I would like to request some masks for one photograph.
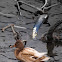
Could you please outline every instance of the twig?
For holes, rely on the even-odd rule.
[[[11,14],[5,14],[1,12],[0,11],[0,15],[7,17],[17,17],[15,15]]]
[[[14,30],[14,24],[9,24],[9,25],[3,28],[2,31],[3,31],[9,27],[11,27],[11,29],[12,29],[15,40],[19,40],[20,38],[19,33]],[[26,45],[27,41],[26,40],[22,40],[22,42],[24,43],[24,47]]]
[[[30,4],[28,4],[22,1],[17,1],[20,2],[26,5],[38,10],[42,12],[44,11],[40,8]]]
[[[13,25],[12,23],[11,28],[13,32],[13,34],[17,34],[16,33],[14,29],[14,23]]]
[[[2,27],[2,31],[3,31],[8,28],[11,27],[13,31],[14,33],[14,31],[13,27],[25,29],[27,29],[27,28],[14,25],[15,24],[7,24],[9,25],[3,28]]]
[[[45,4],[41,7],[41,9],[45,7],[47,4],[47,0],[45,0]]]
[[[3,28],[2,27],[2,32],[4,32],[4,30],[12,26],[10,25],[7,26]]]
[[[26,5],[38,10],[44,13],[44,9],[48,9],[57,5],[61,3],[57,3],[47,7],[45,7],[47,4],[47,0],[45,0],[45,4],[40,8],[30,4],[28,4],[22,1],[17,1],[20,2]]]
[[[17,0],[15,0],[18,7],[19,15],[22,15],[22,13],[21,13],[19,4]]]
[[[50,6],[46,7],[44,7],[44,9],[48,9],[55,6],[59,5],[61,3],[57,3]]]
[[[18,28],[27,29],[27,28],[19,26],[14,25],[14,27]]]
[[[13,31],[13,35],[15,39],[15,40],[20,39],[19,35],[14,29],[14,24],[9,24],[9,25],[3,28],[2,31],[3,31],[9,27],[11,27],[12,31]]]

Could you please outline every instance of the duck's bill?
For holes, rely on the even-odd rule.
[[[16,46],[15,45],[11,45],[8,47],[12,48]]]

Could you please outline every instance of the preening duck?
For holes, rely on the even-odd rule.
[[[19,60],[23,62],[42,62],[46,61],[50,59],[50,58],[44,55],[48,54],[45,52],[41,53],[32,48],[28,47],[24,47],[24,46],[21,40],[17,40],[15,44],[10,46],[12,49],[12,47],[16,47],[15,52],[14,50],[15,57]]]

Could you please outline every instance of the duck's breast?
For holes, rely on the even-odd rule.
[[[19,56],[19,60],[23,60],[25,62],[32,62],[36,60],[33,58],[32,59],[32,55],[21,52],[20,51],[18,58]]]

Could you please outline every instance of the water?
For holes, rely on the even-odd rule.
[[[36,40],[36,41],[32,39],[31,34],[32,36],[32,31],[33,27],[37,20],[40,15],[36,16],[34,14],[32,14],[38,10],[36,10],[23,4],[21,7],[24,9],[22,10],[21,10],[23,17],[20,16],[18,19],[18,15],[17,17],[10,17],[12,18],[5,17],[1,15],[0,16],[0,62],[20,62],[15,58],[14,53],[14,49],[16,48],[10,49],[12,48],[9,48],[10,43],[12,46],[15,42],[11,28],[6,29],[4,32],[1,32],[1,28],[5,27],[7,25],[12,23],[16,25],[21,26],[28,28],[29,29],[24,30],[26,29],[21,29],[15,28],[16,31],[20,32],[22,36],[20,37],[24,40],[27,40],[28,41],[26,47],[29,46],[27,47],[32,47],[39,51],[40,52],[46,52],[49,54],[47,55],[51,57],[51,59],[47,62],[62,62],[62,42],[58,41],[57,41],[50,43],[46,43],[42,41],[38,40]],[[17,11],[16,7],[14,5],[17,3],[13,0],[1,0],[0,3],[0,12],[14,14],[12,15],[17,15]],[[56,6],[52,8],[48,11],[49,17],[48,21],[51,25],[52,26],[56,21],[61,20],[62,20],[62,5],[57,5],[59,6]],[[41,26],[43,27],[39,27],[41,28],[39,29],[37,38],[40,39],[42,34],[46,32],[47,32],[50,27],[49,27],[45,25]],[[39,7],[44,4],[40,4],[43,3],[37,0],[36,1],[34,0],[29,1],[31,0],[22,0],[28,3],[32,4]],[[57,3],[57,1],[56,0],[52,0],[52,4]],[[25,11],[26,10],[28,11]]]

